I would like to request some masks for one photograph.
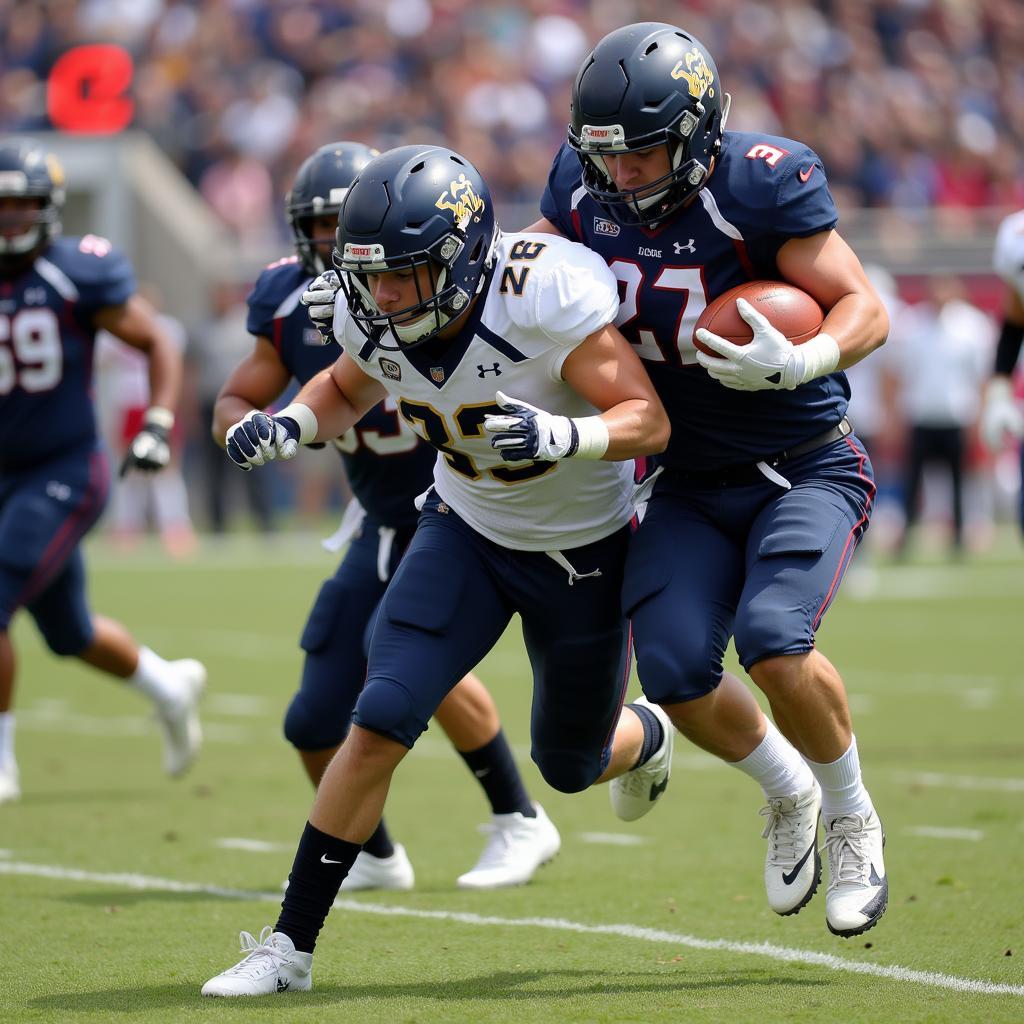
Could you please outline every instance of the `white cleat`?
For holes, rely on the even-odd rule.
[[[263,928],[258,939],[244,930],[240,934],[241,951],[247,955],[237,964],[206,982],[201,989],[201,996],[214,997],[257,996],[309,990],[311,986],[312,953],[297,952],[292,941],[285,933],[276,932],[268,925]]]
[[[169,776],[178,777],[188,769],[197,757],[202,741],[202,733],[198,710],[198,703],[206,687],[207,675],[205,667],[195,659],[181,659],[171,663],[178,671],[180,682],[180,691],[173,700],[160,703],[156,705],[157,719],[163,732],[165,744],[164,767]]]
[[[21,794],[17,764],[12,760],[0,763],[0,804],[18,800]]]
[[[476,865],[468,872],[458,877],[456,884],[459,888],[479,890],[521,885],[529,882],[539,867],[551,861],[558,853],[561,845],[559,832],[539,804],[533,803],[537,816],[531,819],[518,812],[492,815],[492,823],[481,827],[491,834]]]
[[[792,796],[771,798],[760,813],[768,818],[762,836],[769,842],[765,863],[765,883],[769,905],[773,911],[782,916],[796,914],[808,903],[817,890],[821,876],[821,860],[817,844],[818,823],[821,805],[821,789],[815,780],[808,790]]]
[[[873,810],[867,817],[857,814],[839,816],[826,824],[826,847],[830,871],[830,879],[826,895],[826,923],[831,933],[848,938],[862,933],[876,925],[887,908],[888,886],[883,854],[885,839],[883,828],[877,815]]]
[[[393,854],[386,858],[377,858],[363,851],[359,853],[351,869],[341,885],[341,891],[348,892],[367,890],[383,890],[406,891],[413,889],[415,878],[413,867],[403,846],[396,842]]]
[[[621,820],[630,821],[637,820],[650,811],[667,787],[671,771],[675,729],[668,716],[660,706],[649,702],[643,696],[633,703],[644,705],[655,714],[661,723],[664,735],[662,744],[647,762],[612,780],[608,788],[613,811]]]

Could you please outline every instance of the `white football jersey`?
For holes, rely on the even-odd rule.
[[[602,259],[586,247],[551,234],[502,234],[494,272],[460,336],[449,342],[443,365],[431,365],[418,354],[374,349],[348,315],[342,292],[335,310],[334,335],[360,368],[388,388],[405,420],[439,451],[433,477],[438,496],[482,536],[507,548],[530,551],[566,550],[600,540],[624,525],[632,517],[632,463],[573,458],[556,462],[506,462],[492,447],[482,424],[487,413],[501,413],[494,399],[497,390],[552,413],[575,417],[593,415],[598,411],[564,382],[560,373],[565,359],[587,337],[613,321],[618,311],[618,284]]]
[[[996,273],[1024,300],[1024,209],[1010,215],[1003,220],[998,230],[995,246],[993,262]]]

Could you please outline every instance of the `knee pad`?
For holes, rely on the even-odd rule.
[[[570,794],[580,792],[590,787],[599,776],[607,759],[603,754],[597,758],[575,750],[546,750],[534,749],[531,753],[532,758],[539,769],[546,783],[559,792]]]
[[[325,706],[323,702],[317,700],[307,691],[300,689],[294,696],[285,714],[283,729],[286,739],[300,751],[312,751],[323,750],[340,744],[347,734],[351,719],[351,706],[345,709],[334,706]]]
[[[760,600],[754,599],[742,609],[737,617],[734,633],[734,640],[738,657],[746,671],[759,660],[775,655],[795,653],[812,648],[814,639],[807,614],[798,613],[787,614],[774,600]]]
[[[658,633],[648,642],[636,642],[637,671],[645,696],[654,703],[673,703],[698,698],[711,692],[720,682],[723,670],[721,654],[706,637],[691,636],[686,630],[673,633]]]
[[[404,686],[389,678],[377,677],[368,680],[356,704],[352,720],[361,727],[392,739],[410,748],[426,728],[434,709],[425,710],[419,707],[411,694]]]

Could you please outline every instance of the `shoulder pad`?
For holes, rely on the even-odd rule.
[[[600,256],[584,246],[553,235],[541,234],[516,234],[503,237],[498,267],[499,289],[512,322],[522,330],[539,330],[558,344],[574,345],[613,321],[618,311],[618,288],[614,276]]]

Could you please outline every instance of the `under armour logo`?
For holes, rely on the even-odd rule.
[[[501,375],[502,371],[498,362],[494,362],[491,367],[486,367],[482,364],[477,364],[478,376],[482,379],[484,379],[487,373],[493,373],[496,375]]]
[[[673,243],[674,250],[676,255],[679,255],[685,251],[692,253],[695,253],[695,238],[690,238],[686,245],[676,242]]]

